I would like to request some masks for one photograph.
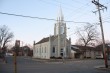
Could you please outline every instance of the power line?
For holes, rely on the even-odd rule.
[[[42,0],[39,0],[46,4],[54,5],[55,6],[59,7],[59,5],[55,3],[50,2]],[[74,9],[69,7],[71,6],[66,7],[64,6],[62,7],[69,10],[73,10]],[[54,2],[55,2],[55,1],[54,0]],[[59,4],[60,4],[60,3],[59,2]],[[64,5],[64,4],[63,3],[63,5]]]
[[[86,4],[77,0],[71,0],[81,4]]]
[[[80,7],[79,7],[70,13],[68,13],[70,14],[65,17],[67,17],[73,14],[73,13],[77,13],[74,15],[78,15],[78,11],[79,13],[81,9],[82,11],[82,8],[84,8],[83,11],[89,7],[90,6],[85,6],[90,4],[88,3],[84,5],[83,5]],[[79,14],[79,16],[81,15],[85,15],[83,14]],[[77,16],[75,19],[78,18]],[[84,11],[83,13],[85,13]],[[87,12],[86,11],[86,13],[87,13]]]
[[[34,18],[47,20],[51,20],[56,21],[55,19],[51,19],[38,17],[28,16],[15,14],[8,13],[0,12],[0,14],[8,15],[21,17],[30,18]]]
[[[0,14],[8,15],[13,16],[22,17],[27,18],[38,19],[43,20],[54,21],[58,21],[56,19],[52,19],[39,17],[35,17],[31,16],[21,15],[9,13],[0,12]],[[81,22],[69,21],[65,21],[63,22],[67,22],[78,23],[86,23],[86,24],[90,22]]]
[[[42,2],[47,4],[55,5],[55,6],[59,7],[59,5],[57,4],[56,3],[62,4],[61,5],[64,5],[64,6],[62,6],[64,8],[69,10],[73,10],[73,6],[75,10],[74,10],[75,13],[78,13],[80,9],[81,10],[82,8],[85,8],[85,5],[86,7],[90,7],[88,6],[89,5],[89,2],[88,3],[83,3],[81,2],[82,5],[81,7],[77,7],[77,6],[71,5],[70,4],[69,5],[68,4],[60,1],[54,0],[53,2],[49,2],[44,0],[39,0],[42,1]],[[71,13],[69,13],[69,15],[65,16],[68,17],[70,14],[73,13],[73,11]],[[53,3],[53,2],[56,2],[56,3]],[[65,6],[67,6],[65,7]],[[68,6],[68,7],[67,7]],[[84,9],[83,9],[84,10]]]
[[[104,22],[109,23],[110,23],[110,21],[105,21],[102,23],[106,23]]]
[[[64,5],[72,8],[72,10],[74,6],[76,8],[78,6],[75,6],[72,4],[73,5],[65,3],[60,1],[54,0],[54,2],[56,2],[62,5]]]

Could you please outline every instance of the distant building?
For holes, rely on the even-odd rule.
[[[91,59],[100,58],[104,58],[103,53],[103,45],[101,45],[103,44],[99,45],[95,47],[90,47],[88,46],[84,47],[86,46],[75,45],[71,45],[71,51],[72,53],[71,54],[72,58],[93,58]],[[105,44],[105,48],[107,48],[107,52],[106,52],[108,56],[108,59],[110,59],[110,45],[109,44]]]
[[[46,59],[55,58],[61,58],[59,57],[63,58],[61,57],[70,58],[71,56],[71,39],[68,40],[66,37],[67,32],[66,31],[67,27],[66,26],[66,22],[65,24],[64,19],[61,8],[60,9],[58,18],[57,16],[57,21],[54,26],[54,35],[51,36],[51,35],[48,37],[41,39],[39,42],[35,43],[34,42],[33,48],[34,46],[33,53],[33,57],[36,58]]]
[[[22,48],[23,57],[24,56],[32,56],[33,54],[32,53],[32,49],[31,51],[30,47],[26,46],[24,46],[20,48]]]
[[[17,56],[32,56],[33,54],[33,50],[31,50],[31,48],[26,45],[26,46],[19,47],[16,52],[17,54]],[[14,53],[16,49],[16,48],[17,47],[13,46],[10,51],[10,52]]]
[[[74,45],[71,45],[71,58],[74,58],[72,59],[76,58],[80,58],[81,54],[81,52],[78,46]]]
[[[16,52],[17,57],[19,55],[20,45],[20,40],[16,40],[15,42],[15,46],[13,47],[13,51]]]
[[[96,53],[94,54],[96,54],[96,58],[104,58],[103,54],[104,56],[103,45],[103,44],[96,46],[96,50],[95,48]],[[110,59],[110,44],[105,44],[105,48],[107,49],[106,54],[107,54],[109,59]]]
[[[16,47],[20,47],[20,40],[16,40],[15,45]]]

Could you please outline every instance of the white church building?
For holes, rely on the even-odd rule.
[[[68,40],[66,37],[67,32],[65,31],[67,30],[66,23],[65,24],[64,19],[61,8],[60,9],[59,14],[57,18],[57,20],[54,26],[54,35],[52,35],[48,37],[44,38],[37,42],[34,42],[33,47],[33,56],[34,58],[47,59],[51,59],[53,57],[58,58],[62,57],[69,58],[71,57],[71,39],[69,38]]]

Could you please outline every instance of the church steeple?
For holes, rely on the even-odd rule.
[[[63,56],[60,54],[62,54],[61,50],[63,49],[64,51],[64,47],[66,50],[66,23],[64,21],[64,16],[63,15],[61,5],[60,8],[58,12],[57,21],[55,24],[54,29],[54,36],[56,36],[58,40],[57,44],[58,48],[57,46],[58,53],[57,51],[58,56]],[[65,54],[66,54],[66,53],[65,52]]]
[[[57,21],[63,21],[64,19],[61,6],[60,5],[59,13],[58,11]]]
[[[58,35],[64,34],[65,32],[66,23],[64,23],[64,16],[63,15],[61,5],[60,8],[58,12],[57,21],[55,24],[54,29],[54,34],[55,36]]]

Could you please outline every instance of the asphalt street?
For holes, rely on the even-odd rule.
[[[110,73],[110,69],[98,69],[95,67],[99,66],[104,65],[104,60],[99,59],[97,60],[89,60],[91,59],[87,60],[88,59],[84,60],[77,60],[69,61],[65,61],[65,63],[61,62],[52,62],[40,61],[36,59],[29,58],[23,57],[17,57],[17,73]],[[3,60],[0,60],[0,73],[14,73],[14,68],[13,57],[7,57],[7,59],[8,63],[6,64],[1,61]],[[109,63],[110,65],[110,60]]]

